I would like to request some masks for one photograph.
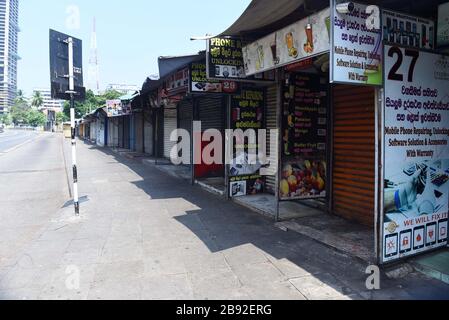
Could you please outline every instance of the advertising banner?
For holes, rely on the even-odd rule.
[[[332,28],[331,59],[331,63],[330,82],[366,85],[382,85],[382,34],[380,29],[369,30],[366,25],[370,17],[371,13],[367,13],[367,5],[354,3],[354,10],[349,13],[339,13],[336,4],[336,0],[332,0]]]
[[[327,93],[325,84],[321,84],[320,76],[297,73],[293,73],[288,76],[288,85],[284,87],[284,95],[282,129],[283,140],[282,161],[282,179],[280,183],[280,200],[287,200],[321,198],[326,198],[326,183],[327,177],[326,170],[327,132],[328,126]]]
[[[249,88],[244,88],[240,95],[233,95],[231,99],[231,129],[236,130],[240,129],[244,132],[249,129],[254,129],[256,136],[256,144],[252,144],[248,139],[238,140],[234,142],[233,159],[230,166],[229,178],[230,196],[235,197],[260,193],[264,191],[265,185],[265,178],[260,175],[260,171],[261,165],[252,163],[249,158],[249,153],[258,154],[259,144],[257,140],[258,130],[265,128],[265,114],[266,106],[265,91],[261,89]]]
[[[435,23],[430,20],[387,10],[382,10],[383,32],[383,39],[389,43],[424,49],[434,49],[435,45]]]
[[[449,2],[440,5],[438,9],[438,24],[437,39],[437,43],[438,47],[449,47]]]
[[[239,84],[235,81],[225,80],[221,81],[217,80],[207,79],[206,66],[206,62],[198,62],[190,64],[190,93],[216,93],[231,94],[235,94],[239,93]]]
[[[448,233],[449,175],[449,57],[427,52],[387,45],[385,49],[385,90],[384,113],[385,118],[384,129],[384,195],[383,222],[381,233],[382,244],[381,261],[385,263],[447,245]]]
[[[262,72],[250,75],[245,72],[243,54],[243,43],[241,39],[237,37],[216,37],[208,40],[206,59],[206,71],[207,79],[222,80],[237,80],[245,82],[250,82],[267,81],[271,82],[275,81],[275,72]]]
[[[130,115],[131,113],[131,104],[123,104],[121,100],[107,100],[106,103],[106,108],[107,116],[110,117],[114,117]]]
[[[314,56],[328,52],[330,47],[330,10],[328,8],[318,13],[295,23],[285,28],[243,47],[243,54],[245,70],[246,75],[251,75],[270,70],[296,62]]]

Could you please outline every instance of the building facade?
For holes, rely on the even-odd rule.
[[[50,131],[55,130],[56,120],[56,114],[63,111],[64,101],[60,100],[53,99],[51,96],[51,90],[47,88],[37,88],[33,90],[33,95],[38,91],[41,95],[43,100],[43,105],[38,109],[45,114],[47,118],[47,122],[45,126],[45,130]]]
[[[20,59],[18,55],[18,35],[19,29],[18,22],[19,0],[0,0],[0,114],[7,112],[13,105],[17,90],[17,61]]]
[[[111,91],[113,90],[121,93],[125,95],[130,93],[134,93],[139,90],[140,90],[139,86],[135,85],[119,84],[110,84],[106,87],[106,91]]]

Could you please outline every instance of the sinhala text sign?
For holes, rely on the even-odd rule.
[[[354,3],[354,8],[352,12],[348,13],[340,13],[337,9],[336,0],[332,0],[332,36],[333,40],[331,44],[330,81],[338,83],[369,85],[382,85],[382,34],[380,29],[369,29],[366,21],[370,21],[373,14],[367,5],[359,4]]]
[[[448,233],[449,171],[449,57],[421,51],[394,46],[385,46],[385,80],[384,177],[384,196],[383,223],[381,227],[382,250],[381,261],[385,263],[423,252],[428,250],[447,245]]]

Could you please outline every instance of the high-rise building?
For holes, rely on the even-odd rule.
[[[0,114],[8,111],[13,106],[17,91],[17,62],[20,58],[18,55],[18,32],[20,31],[18,23],[19,0],[0,0]]]
[[[33,96],[36,92],[40,92],[41,96],[42,96],[43,102],[42,106],[39,108],[41,111],[48,110],[53,111],[57,113],[63,111],[63,107],[64,101],[60,100],[52,99],[51,94],[51,90],[47,88],[37,88],[33,90]]]

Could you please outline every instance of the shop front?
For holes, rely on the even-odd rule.
[[[118,99],[114,100],[110,100],[106,101],[106,110],[108,122],[108,146],[114,148],[129,149],[129,135],[130,128],[129,124],[130,118],[129,116],[131,112],[130,101],[129,99]]]
[[[270,164],[277,161],[278,165],[275,175],[265,177],[266,190],[274,193],[276,220],[302,216],[310,210],[310,206],[368,227],[374,231],[375,253],[379,263],[388,263],[447,245],[449,173],[447,164],[449,115],[448,116],[449,79],[447,69],[449,58],[443,54],[449,42],[443,35],[448,26],[442,22],[436,23],[437,15],[444,16],[445,5],[420,6],[406,14],[391,10],[390,5],[396,10],[406,7],[403,1],[373,7],[366,3],[355,3],[351,10],[341,10],[340,1],[331,1],[331,8],[319,8],[310,16],[305,13],[295,23],[274,23],[282,28],[273,31],[269,26],[248,31],[259,22],[244,21],[245,17],[252,17],[256,2],[221,37],[226,38],[259,39],[247,42],[242,49],[246,77],[272,70],[277,72],[277,87],[265,91],[266,101],[275,101],[276,109],[266,108],[265,127],[278,129],[278,143],[267,152]],[[282,209],[287,204],[300,204],[295,215],[283,216]],[[242,190],[236,186],[231,192],[237,194]]]

